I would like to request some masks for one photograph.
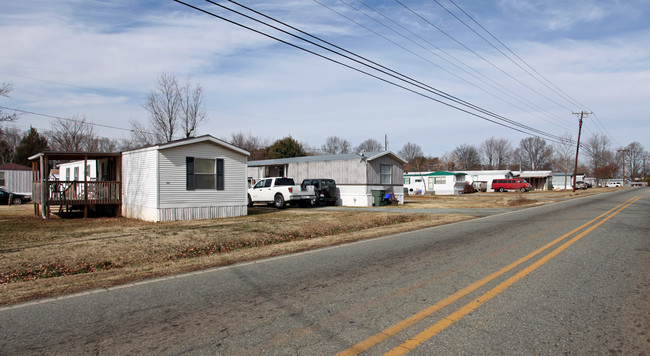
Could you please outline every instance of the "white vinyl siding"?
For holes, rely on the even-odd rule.
[[[160,197],[160,208],[203,206],[217,206],[237,204],[247,205],[246,156],[208,142],[204,142],[183,146],[174,147],[159,151],[159,169],[160,179],[159,183]],[[186,157],[194,157],[213,160],[224,159],[224,190],[201,189],[197,190],[186,190]]]
[[[123,216],[131,218],[135,218],[150,221],[156,221],[157,216],[158,198],[158,191],[156,183],[158,179],[157,160],[157,152],[155,148],[145,148],[140,150],[125,152],[122,155],[122,186]]]

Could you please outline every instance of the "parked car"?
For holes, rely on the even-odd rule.
[[[619,182],[607,182],[606,185],[606,187],[621,187],[621,183]]]
[[[319,204],[335,205],[338,198],[335,180],[331,179],[304,179],[301,184],[302,187],[313,186],[316,196],[316,198],[312,200],[312,205],[321,205]]]
[[[0,188],[0,204],[5,205],[9,204],[10,195],[11,197],[11,204],[18,205],[24,203],[30,202],[31,200],[31,196],[22,194],[13,193],[4,189]]]
[[[575,189],[581,189],[585,190],[587,189],[587,185],[582,181],[576,181],[575,185]]]
[[[248,189],[248,207],[253,206],[254,203],[261,203],[273,204],[277,209],[284,208],[288,201],[290,204],[310,202],[317,197],[312,186],[303,187],[299,185],[295,185],[293,178],[281,177],[273,177],[259,180],[252,188]]]
[[[523,179],[519,178],[513,178],[509,179],[494,179],[492,182],[492,190],[502,192],[510,190],[518,190],[522,192],[526,192],[531,189],[531,185]]]

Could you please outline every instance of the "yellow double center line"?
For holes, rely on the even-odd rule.
[[[470,285],[394,325],[367,339],[337,354],[339,356],[356,355],[380,343],[449,305],[525,262],[588,226],[591,226],[535,262],[504,281],[480,297],[462,307],[426,329],[417,335],[391,350],[385,355],[403,355],[446,328],[506,289],[510,286],[539,267],[627,207],[641,198],[637,196],[619,205],[534,251],[492,274]]]

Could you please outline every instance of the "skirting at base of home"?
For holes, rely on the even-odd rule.
[[[190,220],[221,218],[233,217],[247,215],[247,205],[226,206],[183,207],[165,208],[156,209],[152,208],[131,206],[123,205],[123,213],[125,217],[139,219],[147,221],[160,222]]]

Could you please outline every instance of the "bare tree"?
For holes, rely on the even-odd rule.
[[[350,142],[345,139],[340,138],[336,136],[329,136],[326,140],[325,144],[321,146],[321,151],[326,154],[333,154],[331,155],[349,153],[351,150],[351,146]]]
[[[189,79],[184,87],[180,87],[176,78],[173,74],[164,73],[158,78],[157,87],[147,97],[143,106],[149,113],[149,128],[134,121],[131,122],[133,141],[148,144],[170,142],[182,135],[182,137],[191,137],[195,135],[198,127],[207,120],[205,111],[203,107],[202,88],[199,84],[193,87]]]
[[[548,145],[544,139],[537,137],[528,137],[521,140],[517,154],[520,161],[522,170],[533,170],[550,169],[552,157],[552,148]]]
[[[458,168],[455,162],[455,158],[453,154],[454,153],[447,152],[443,154],[443,155],[440,159],[440,165],[441,169],[451,171],[455,170]]]
[[[592,173],[598,180],[603,179],[613,178],[618,166],[616,163],[614,152],[610,147],[611,145],[610,141],[606,136],[597,133],[591,136],[590,136],[586,143],[586,148],[585,150],[590,159],[590,166]]]
[[[53,122],[51,131],[47,134],[51,149],[61,151],[72,152],[93,151],[94,145],[94,141],[97,139],[92,125],[86,122],[86,117],[77,115],[66,119],[58,119]]]
[[[418,145],[414,143],[408,142],[403,147],[399,152],[398,154],[404,159],[408,162],[411,163],[416,157],[420,157],[424,156],[421,146]]]
[[[96,137],[89,142],[88,151],[93,152],[116,152],[120,150],[121,146],[118,141],[110,138],[104,137]]]
[[[487,139],[481,143],[480,148],[481,155],[486,169],[505,169],[509,163],[513,150],[509,141],[503,138],[497,139],[493,137]]]
[[[480,155],[476,147],[472,145],[462,144],[455,149],[452,153],[455,161],[460,169],[467,170],[481,169]]]
[[[4,97],[9,98],[9,94],[13,89],[13,84],[9,82],[4,82],[0,84],[0,96]],[[13,121],[17,120],[17,116],[18,117],[16,113],[10,114],[3,112],[0,108],[0,122],[4,122]]]
[[[184,137],[188,138],[196,135],[197,128],[207,120],[207,115],[203,106],[203,88],[198,84],[192,87],[192,85],[188,79],[184,87],[180,88],[181,102],[181,118],[180,122],[184,133]]]
[[[570,169],[570,165],[571,161],[575,156],[575,143],[570,132],[566,132],[558,138],[560,140],[553,144],[555,160],[558,171],[561,171],[565,173],[565,178],[564,187],[566,187],[568,182],[567,181],[569,175]]]
[[[127,145],[129,149],[133,149],[146,146],[152,145],[158,142],[162,142],[157,140],[156,135],[140,122],[135,120],[131,120],[129,121],[131,128],[131,140]]]
[[[354,151],[357,153],[366,152],[374,152],[383,151],[384,147],[380,142],[372,138],[362,142],[359,146],[356,147]]]
[[[635,179],[643,177],[644,170],[643,169],[644,159],[647,155],[647,153],[642,145],[639,142],[635,141],[625,147],[626,166],[625,169],[626,175],[632,179]]]
[[[259,160],[266,159],[267,155],[266,148],[272,144],[268,139],[264,140],[258,137],[253,136],[251,132],[245,134],[242,132],[238,132],[236,133],[232,133],[230,139],[225,141],[228,141],[235,146],[243,149],[249,152],[250,154],[249,160]]]

